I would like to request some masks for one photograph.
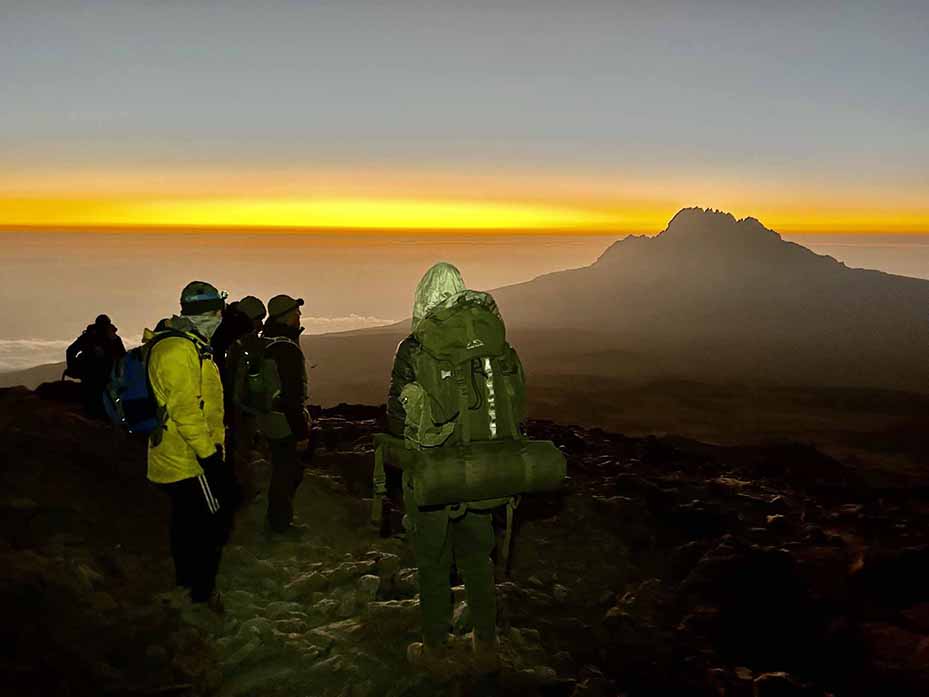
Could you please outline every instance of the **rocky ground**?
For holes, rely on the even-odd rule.
[[[309,531],[299,538],[268,538],[263,527],[264,498],[242,511],[218,579],[227,605],[223,619],[190,609],[168,594],[173,577],[166,541],[166,501],[145,482],[144,445],[82,416],[65,402],[67,389],[49,385],[36,394],[20,389],[0,390],[0,445],[6,462],[0,474],[0,604],[5,618],[0,629],[1,692],[18,695],[420,696],[439,695],[609,696],[620,695],[925,695],[929,684],[929,486],[890,472],[856,472],[808,447],[790,444],[728,449],[674,438],[636,438],[533,421],[533,435],[555,441],[568,455],[570,482],[558,495],[525,497],[519,509],[510,570],[498,569],[499,625],[503,666],[499,674],[481,679],[459,675],[440,680],[412,673],[404,663],[405,646],[417,638],[418,606],[413,560],[403,535],[398,501],[379,530],[370,525],[371,439],[381,411],[367,407],[343,407],[316,413],[321,446],[297,496],[297,514]],[[462,588],[456,587],[455,633],[462,638],[470,627]],[[259,479],[267,482],[268,464],[258,459]]]

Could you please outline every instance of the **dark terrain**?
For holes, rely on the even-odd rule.
[[[381,532],[369,524],[371,433],[377,430],[381,408],[352,406],[316,411],[321,446],[297,496],[298,515],[313,531],[301,540],[268,541],[260,526],[264,499],[243,511],[219,578],[228,605],[224,620],[213,622],[171,601],[165,500],[145,482],[144,447],[102,424],[88,421],[68,403],[71,387],[50,383],[35,393],[20,388],[0,391],[0,447],[4,450],[0,593],[4,695],[330,695],[334,697],[514,694],[531,695],[925,695],[929,687],[929,493],[924,472],[851,468],[805,444],[718,447],[676,437],[633,437],[539,421],[531,422],[533,435],[554,440],[568,455],[570,481],[560,495],[526,497],[519,508],[510,575],[499,574],[499,622],[505,669],[494,679],[451,678],[441,684],[408,672],[403,647],[416,638],[418,615],[413,560],[402,537],[399,503]],[[458,587],[454,630],[466,632],[469,615]]]

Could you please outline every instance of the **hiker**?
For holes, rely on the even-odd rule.
[[[256,409],[256,419],[259,432],[268,440],[271,455],[272,471],[268,494],[267,524],[270,532],[295,534],[303,531],[304,526],[294,524],[293,501],[303,476],[304,462],[312,453],[310,419],[305,404],[308,398],[308,381],[304,356],[298,340],[303,330],[300,321],[303,299],[282,294],[271,298],[267,305],[268,317],[263,329],[260,350],[250,370],[254,377],[249,377],[252,389],[261,394],[256,401],[264,401],[264,408]]]
[[[117,329],[106,314],[100,314],[66,350],[66,361],[67,365],[64,375],[80,380],[83,405],[88,415],[95,416],[103,416],[102,396],[114,364],[127,352],[122,341],[117,334]]]
[[[250,360],[261,352],[263,341],[260,336],[266,311],[264,303],[255,296],[247,296],[237,303],[238,310],[250,320],[250,329],[237,338],[226,354],[226,364],[223,380],[227,434],[226,461],[235,473],[242,490],[243,500],[249,502],[255,500],[260,492],[256,480],[251,454],[257,433],[257,422],[255,409],[249,406],[248,381]]]
[[[399,344],[395,356],[387,404],[388,431],[407,442],[407,449],[456,450],[474,440],[496,439],[498,431],[519,439],[525,415],[522,369],[516,354],[504,341],[502,321],[491,295],[467,290],[457,269],[448,263],[431,266],[417,286],[414,297],[412,333]],[[473,660],[479,673],[493,671],[497,665],[495,581],[491,554],[496,544],[491,512],[507,500],[490,502],[486,509],[479,502],[419,507],[411,475],[404,468],[403,485],[406,524],[416,557],[423,627],[422,641],[408,645],[407,658],[415,668],[440,671],[450,656],[448,638],[453,609],[449,581],[453,562],[463,578],[474,627],[472,638]],[[468,359],[461,368],[454,362],[439,361],[440,351],[423,347],[459,345],[464,349],[484,344],[455,335],[454,320],[444,324],[437,319],[453,319],[458,312],[471,313],[479,319],[490,317],[498,330],[497,357]],[[500,391],[512,393],[506,399]]]
[[[180,297],[181,313],[159,323],[162,330],[149,339],[151,347],[147,357],[148,374],[161,426],[149,435],[148,478],[166,492],[171,502],[170,538],[177,585],[196,604],[203,604],[219,614],[223,611],[222,597],[214,588],[223,546],[228,536],[233,512],[237,504],[234,480],[224,461],[223,391],[218,369],[212,358],[210,340],[221,321],[225,296],[209,283],[194,281],[185,286]]]
[[[213,352],[214,360],[219,368],[221,378],[225,389],[228,385],[226,373],[228,350],[238,338],[254,330],[254,321],[242,307],[242,301],[237,301],[228,304],[223,311],[222,320],[220,324],[210,341]],[[229,395],[226,395],[225,406],[228,412],[229,404]],[[254,312],[254,305],[248,300],[246,307],[250,306]],[[249,299],[260,301],[252,296],[246,296],[243,300]],[[263,320],[264,307],[262,303],[261,308]]]

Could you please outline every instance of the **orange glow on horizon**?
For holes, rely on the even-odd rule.
[[[678,174],[641,175],[507,171],[472,174],[458,172],[380,169],[266,170],[232,167],[222,171],[210,168],[178,170],[106,170],[0,173],[0,229],[112,229],[223,230],[330,231],[334,230],[439,232],[447,231],[610,234],[659,233],[678,210],[695,205],[729,211],[738,218],[751,216],[781,233],[929,233],[929,209],[923,197],[907,189],[864,191],[836,183],[830,190],[795,181],[788,189],[777,182]]]

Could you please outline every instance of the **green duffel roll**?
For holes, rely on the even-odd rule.
[[[468,446],[439,447],[417,451],[406,451],[403,458],[409,461],[402,466],[412,480],[414,496],[420,506],[442,505],[507,497],[519,494],[557,490],[561,486],[566,475],[566,460],[560,450],[550,441],[506,441],[471,442]]]

